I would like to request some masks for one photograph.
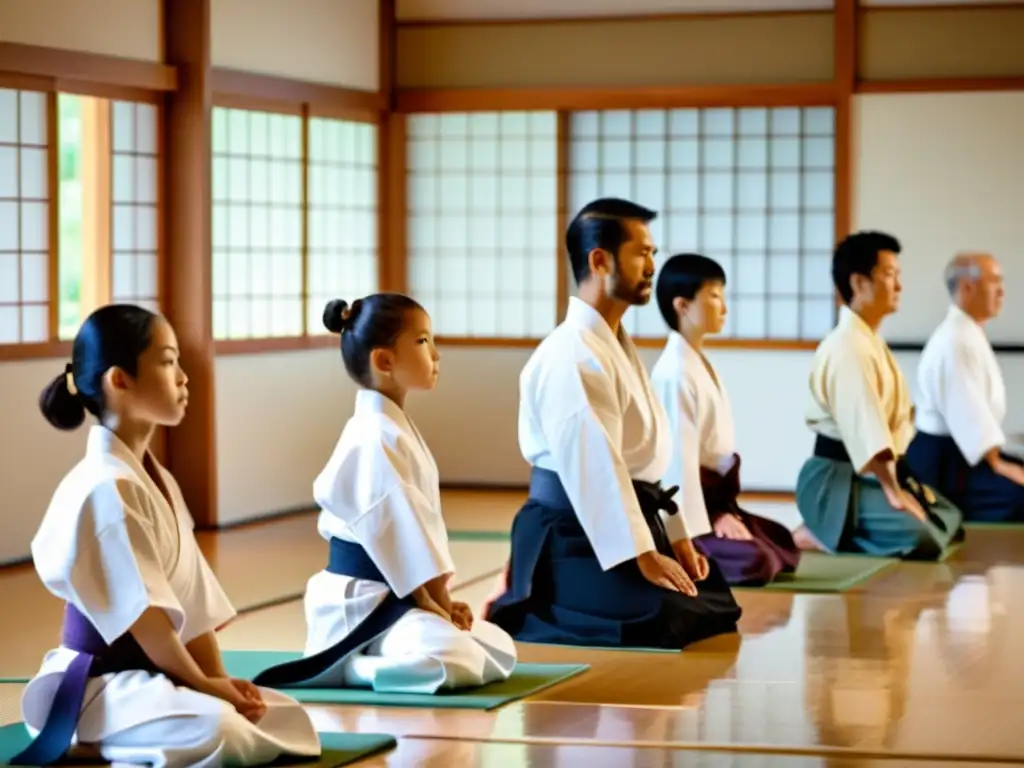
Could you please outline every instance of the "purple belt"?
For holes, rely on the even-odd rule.
[[[108,645],[87,618],[72,605],[66,604],[62,632],[62,645],[78,653],[66,670],[58,687],[44,725],[32,743],[9,761],[9,765],[50,765],[61,759],[71,746],[78,722],[87,685],[90,678],[110,673],[133,670],[159,672],[130,633],[126,633]]]

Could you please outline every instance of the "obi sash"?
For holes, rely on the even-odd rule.
[[[674,515],[678,513],[678,507],[672,498],[678,490],[678,485],[664,490],[659,484],[632,479],[632,484],[638,499],[642,513],[653,537],[655,546],[659,553],[674,558],[673,548],[659,511]],[[577,520],[571,502],[556,472],[539,468],[533,466],[531,473],[529,497],[545,507],[570,513],[573,521]]]
[[[896,468],[897,480],[901,488],[912,494],[921,506],[930,522],[942,531],[948,532],[948,528],[944,520],[933,511],[932,507],[936,501],[930,490],[916,479],[903,455],[896,458]],[[841,441],[817,434],[813,453],[817,457],[848,464],[852,463],[848,453]]]
[[[336,644],[314,655],[297,659],[267,668],[253,678],[253,684],[271,688],[302,687],[306,688],[323,687],[339,688],[337,681],[318,680],[340,663],[390,629],[410,610],[417,606],[411,596],[400,599],[390,590],[386,597],[359,626]],[[336,538],[331,538],[327,572],[362,580],[387,583],[385,578],[361,545]]]
[[[78,653],[65,672],[56,692],[44,725],[32,743],[10,760],[10,765],[48,765],[59,761],[72,745],[89,679],[110,673],[138,670],[159,674],[159,670],[130,633],[126,633],[108,645],[88,619],[72,605],[66,604],[62,632],[62,645]]]

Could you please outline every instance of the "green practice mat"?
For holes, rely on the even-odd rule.
[[[1024,530],[1024,523],[1016,522],[975,522],[965,521],[963,524],[965,529],[969,530],[973,529],[978,530],[1002,530],[1019,531]]]
[[[897,559],[845,554],[830,554],[814,552],[803,552],[796,572],[792,574],[781,574],[772,582],[766,585],[757,587],[735,587],[739,589],[760,589],[801,592],[844,592],[862,583],[883,570],[899,562]]]
[[[479,687],[435,694],[385,693],[363,688],[327,689],[315,688],[281,688],[282,692],[302,703],[469,709],[490,710],[536,693],[584,672],[591,667],[584,664],[537,664],[519,663],[508,680]],[[229,676],[249,680],[268,667],[298,658],[302,655],[294,652],[226,650],[222,653]]]
[[[332,733],[319,733],[322,750],[320,758],[303,758],[289,757],[281,758],[272,764],[276,766],[304,766],[308,768],[336,768],[350,764],[370,755],[395,747],[398,741],[390,735],[365,733]],[[8,760],[27,746],[31,740],[28,732],[22,722],[0,728],[0,766],[8,764]],[[70,760],[57,765],[109,765],[105,763]]]
[[[462,530],[448,532],[449,541],[486,542],[508,541],[510,538],[510,531],[490,531],[482,530],[478,531]]]

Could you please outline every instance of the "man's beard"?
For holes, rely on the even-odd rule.
[[[606,277],[605,289],[607,294],[613,298],[627,303],[633,306],[640,306],[648,304],[651,298],[650,285],[647,281],[634,285],[630,285],[617,273]]]

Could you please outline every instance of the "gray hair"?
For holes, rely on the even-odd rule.
[[[981,268],[978,262],[978,254],[972,253],[957,253],[947,264],[944,271],[944,280],[948,291],[951,297],[955,297],[960,285],[961,280],[968,280],[975,281],[981,278]]]

